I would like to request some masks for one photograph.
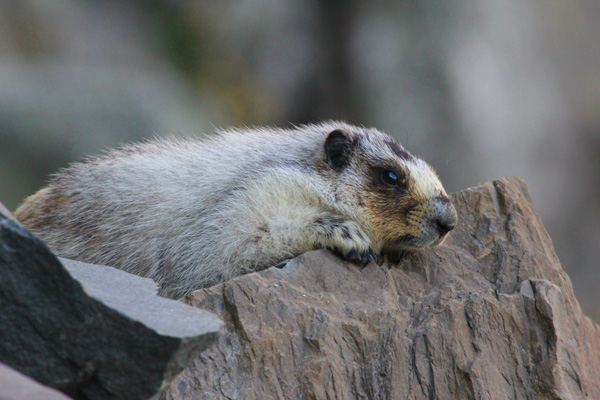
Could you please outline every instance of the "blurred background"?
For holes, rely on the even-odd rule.
[[[0,0],[0,200],[12,211],[23,198],[43,186],[49,174],[72,161],[123,143],[166,134],[199,135],[220,127],[261,124],[282,125],[336,119],[376,127],[396,136],[410,150],[435,166],[448,191],[455,191],[497,178],[516,175],[526,178],[537,209],[551,234],[559,256],[573,283],[585,313],[600,322],[600,200],[600,2],[593,0],[555,1],[396,1],[284,0],[187,1],[169,0],[107,1],[77,0]]]

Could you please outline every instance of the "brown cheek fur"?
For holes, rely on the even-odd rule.
[[[384,188],[379,190],[364,192],[365,207],[368,212],[376,234],[381,240],[384,248],[386,244],[390,245],[401,237],[406,235],[419,236],[421,232],[420,222],[423,218],[425,214],[425,210],[421,210],[416,200],[408,193],[399,196],[393,189]]]

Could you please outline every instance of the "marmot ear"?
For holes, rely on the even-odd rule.
[[[327,162],[335,171],[340,172],[349,164],[352,154],[355,142],[348,132],[338,129],[329,133],[324,145]]]

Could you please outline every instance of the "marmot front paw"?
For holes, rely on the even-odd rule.
[[[364,266],[371,261],[377,261],[377,256],[370,246],[370,241],[355,222],[339,217],[329,217],[325,218],[320,218],[317,222],[323,227],[323,236],[321,246],[334,252],[342,258],[351,261],[359,263]]]
[[[325,246],[325,248],[335,253],[342,258],[349,261],[356,262],[360,264],[364,267],[371,261],[377,262],[378,259],[376,254],[370,247],[367,251],[359,252],[354,249],[349,251],[345,253],[340,249],[329,246]]]

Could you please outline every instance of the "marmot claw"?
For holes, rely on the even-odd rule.
[[[353,249],[347,252],[342,251],[341,249],[329,246],[323,247],[333,252],[345,260],[358,263],[364,268],[372,261],[377,262],[378,259],[376,253],[370,248],[366,251],[360,252],[355,249]]]

